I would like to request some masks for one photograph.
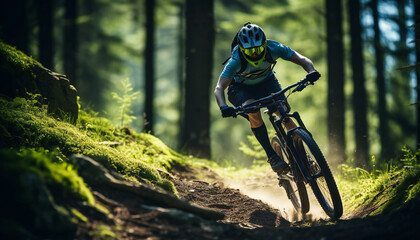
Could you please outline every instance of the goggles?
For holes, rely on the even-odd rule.
[[[262,46],[250,48],[245,49],[241,47],[241,51],[246,55],[248,56],[252,56],[255,52],[257,55],[261,55],[264,52],[265,48],[265,44]]]

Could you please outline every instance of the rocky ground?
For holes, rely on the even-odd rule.
[[[95,237],[102,226],[121,226],[113,229],[119,239],[259,239],[403,239],[417,239],[420,233],[417,226],[420,220],[418,215],[420,207],[420,200],[416,199],[408,204],[400,211],[390,214],[373,217],[359,218],[355,216],[347,220],[330,221],[326,216],[318,213],[315,206],[313,212],[303,219],[298,216],[294,216],[290,206],[282,202],[277,203],[250,197],[253,189],[267,187],[266,179],[273,179],[269,174],[263,174],[259,177],[248,179],[245,185],[250,188],[240,190],[236,187],[242,183],[230,183],[213,173],[210,169],[204,168],[200,171],[200,179],[198,173],[191,169],[179,168],[173,173],[174,181],[180,198],[197,205],[225,213],[225,218],[221,220],[215,220],[167,207],[162,204],[145,199],[131,193],[102,186],[91,186],[97,201],[112,213],[112,218],[100,218],[95,215],[97,220],[79,228],[77,239],[90,239]],[[265,190],[275,195],[282,190],[275,186],[276,181],[267,183],[275,188]],[[250,195],[244,195],[248,191]],[[316,206],[316,202],[311,205]]]

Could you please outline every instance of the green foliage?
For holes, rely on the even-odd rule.
[[[252,135],[248,135],[247,138],[247,139],[250,144],[250,146],[243,142],[240,142],[240,146],[239,148],[244,154],[255,158],[256,159],[262,159],[266,157],[264,150],[256,138]]]
[[[113,92],[111,93],[112,97],[117,101],[119,107],[118,108],[118,115],[116,116],[118,121],[117,121],[119,126],[128,126],[136,117],[132,115],[134,113],[131,109],[132,104],[135,99],[137,98],[140,93],[141,92],[132,92],[133,90],[132,86],[129,79],[125,77],[125,80],[121,82],[122,86],[122,92],[121,96],[117,94],[119,93]]]
[[[175,193],[176,190],[172,182],[162,177],[161,174],[169,171],[175,162],[184,162],[184,157],[170,149],[158,139],[148,134],[132,132],[129,128],[114,128],[108,119],[97,117],[97,113],[88,113],[82,110],[79,114],[79,119],[76,126],[48,117],[45,106],[40,108],[35,106],[33,100],[28,100],[21,98],[16,98],[12,101],[0,100],[0,126],[0,147],[15,147],[20,146],[32,148],[58,149],[65,157],[76,153],[85,155],[99,161],[106,167],[121,174],[127,178],[135,181],[139,180],[149,182]],[[112,147],[110,142],[118,143],[116,147]]]
[[[420,150],[413,152],[405,147],[402,150],[404,157],[394,164],[391,162],[382,166],[382,169],[376,168],[369,172],[363,169],[350,167],[349,165],[343,164],[339,166],[339,173],[336,178],[344,204],[345,209],[350,212],[367,204],[374,204],[381,207],[371,214],[377,214],[397,209],[411,199],[420,195],[420,165],[418,161],[420,154]]]
[[[264,150],[261,145],[255,137],[253,134],[246,136],[248,143],[241,141],[240,144],[239,150],[244,154],[247,156],[251,157],[253,159],[252,164],[257,165],[264,163],[266,163],[267,157],[267,156]],[[268,129],[269,136],[274,136],[276,132],[272,129]]]

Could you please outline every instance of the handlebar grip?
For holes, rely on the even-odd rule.
[[[306,81],[308,81],[312,84],[318,80],[321,76],[321,74],[319,72],[315,71],[313,72],[312,72],[308,74],[307,73],[306,79],[309,79]]]

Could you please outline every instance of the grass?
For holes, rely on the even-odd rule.
[[[369,172],[359,168],[355,168],[344,164],[339,167],[339,173],[336,177],[337,182],[346,212],[352,212],[359,208],[369,204],[374,204],[379,206],[371,215],[375,215],[396,210],[400,208],[403,204],[420,195],[420,167],[419,162],[420,150],[414,152],[405,147],[402,150],[404,157],[397,161],[391,162]]]

